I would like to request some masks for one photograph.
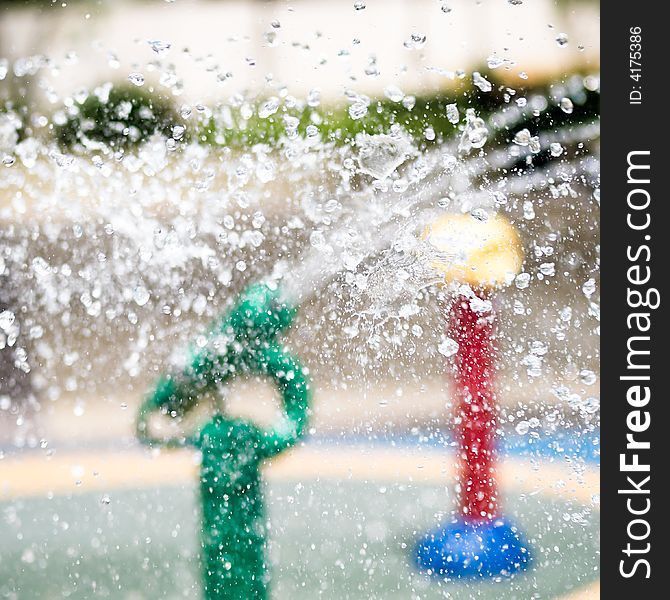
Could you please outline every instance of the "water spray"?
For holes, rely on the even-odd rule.
[[[443,274],[446,282],[462,284],[447,310],[445,315],[451,337],[459,345],[454,357],[454,374],[457,432],[459,447],[459,507],[448,523],[425,535],[415,547],[415,558],[420,568],[434,575],[449,578],[502,576],[526,569],[530,562],[529,549],[521,534],[501,513],[495,469],[495,433],[497,425],[497,405],[493,382],[495,366],[495,316],[491,302],[496,287],[512,280],[522,265],[522,249],[517,232],[507,221],[498,216],[479,221],[468,215],[446,215],[433,222],[424,233],[425,238],[450,259],[434,261],[433,266]],[[459,255],[453,256],[453,248],[459,249]]]
[[[390,241],[434,215],[438,200],[456,176],[462,180],[460,196],[478,206],[490,204],[487,190],[473,191],[472,180],[511,165],[519,159],[501,151],[486,158],[461,156],[457,141],[423,155],[415,177],[403,194],[371,189],[353,195],[330,231],[323,232],[323,246],[289,268],[276,268],[268,284],[250,286],[218,325],[210,330],[205,347],[197,349],[184,369],[161,378],[142,406],[138,422],[138,437],[150,445],[196,447],[202,451],[201,496],[203,504],[202,542],[205,598],[267,598],[269,574],[265,556],[264,514],[259,469],[263,461],[295,444],[304,433],[310,397],[309,381],[298,360],[285,352],[278,343],[279,334],[291,325],[297,307],[343,269],[342,255],[354,239],[366,257],[388,248]],[[451,335],[460,347],[455,357],[455,380],[458,398],[461,491],[460,510],[452,523],[426,536],[416,548],[416,559],[422,568],[443,576],[490,576],[515,572],[529,565],[529,552],[519,533],[500,514],[494,468],[494,442],[496,422],[496,405],[493,387],[495,319],[491,310],[480,312],[489,304],[496,288],[519,271],[522,255],[516,231],[504,220],[496,216],[480,221],[470,215],[447,215],[436,220],[424,236],[435,249],[433,266],[449,281],[465,284],[447,312]],[[271,378],[282,393],[285,414],[282,422],[271,431],[263,431],[247,421],[218,414],[194,436],[178,439],[157,439],[150,434],[149,417],[156,412],[178,418],[192,411],[203,394],[245,372]],[[509,193],[519,193],[514,187],[515,180],[504,180]],[[519,184],[529,186],[527,177]],[[537,185],[547,185],[545,177]]]

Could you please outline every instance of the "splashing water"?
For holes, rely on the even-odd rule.
[[[488,475],[470,493],[453,484],[466,411],[486,419],[489,434],[472,428],[474,443],[462,442],[474,472],[494,473],[489,448],[494,429],[501,446],[522,445],[535,475],[535,456],[562,457],[568,476],[589,477],[584,459],[567,444],[573,438],[597,454],[599,296],[598,263],[599,158],[598,75],[566,75],[549,85],[538,85],[536,69],[518,53],[512,34],[505,49],[488,45],[474,72],[449,68],[458,57],[437,51],[443,32],[464,15],[460,3],[433,2],[435,23],[401,23],[398,64],[383,44],[370,48],[367,29],[382,29],[380,15],[394,12],[396,3],[352,2],[345,8],[366,34],[354,38],[348,22],[345,43],[334,49],[331,28],[296,30],[314,4],[269,7],[249,36],[241,25],[220,53],[214,44],[204,56],[160,23],[136,34],[130,60],[124,49],[93,45],[102,54],[101,81],[87,90],[69,82],[92,61],[69,50],[64,58],[37,55],[0,63],[0,387],[0,470],[13,470],[14,453],[45,467],[49,511],[32,508],[30,497],[0,502],[2,510],[0,560],[0,593],[50,587],[54,568],[66,572],[61,594],[197,595],[197,547],[184,534],[198,530],[189,496],[194,461],[169,452],[140,455],[132,431],[137,406],[164,373],[180,374],[208,351],[261,345],[255,326],[242,325],[240,336],[210,334],[246,288],[268,295],[262,281],[297,311],[271,348],[297,355],[314,386],[304,442],[295,450],[297,480],[267,482],[268,532],[271,547],[272,597],[383,597],[386,593],[426,599],[545,595],[546,568],[569,589],[596,576],[597,552],[592,530],[597,501],[543,500],[539,485],[506,493],[499,503]],[[525,577],[493,582],[429,581],[411,563],[409,533],[466,507],[465,513],[516,517],[538,561]],[[265,369],[245,373],[248,363],[231,361],[230,378],[202,391],[203,370],[193,377],[193,411],[185,415],[166,402],[149,427],[173,441],[186,440],[213,412],[291,433]],[[525,256],[519,272],[493,293],[451,281],[437,265],[468,274],[477,235],[439,234],[443,222],[456,222],[475,232],[502,222],[516,229]],[[141,476],[157,490],[120,490],[88,467],[108,450],[129,489],[134,467],[167,461],[162,480]],[[541,24],[550,52],[565,59],[583,49],[581,34],[569,28],[570,36]],[[229,470],[230,454],[223,447],[217,470],[236,482],[253,453],[239,453],[240,464]],[[495,9],[517,21],[528,3],[509,0]],[[304,58],[286,70],[276,56],[289,47]],[[282,365],[278,381],[295,383],[300,370]],[[478,330],[490,341],[464,359]],[[322,75],[343,68],[344,84],[337,88]],[[231,570],[217,542],[216,569]],[[100,13],[82,5],[82,17],[97,23]],[[377,453],[387,461],[398,477],[377,466]],[[496,397],[483,390],[494,370]],[[220,3],[231,17],[242,3]],[[255,510],[262,497],[243,492]],[[88,537],[80,553],[72,535]],[[481,378],[466,363],[488,368]],[[549,487],[564,487],[551,470]],[[488,28],[484,18],[476,23],[478,36]],[[44,530],[59,532],[43,544]],[[435,445],[435,460],[422,456]]]
[[[146,383],[146,374],[193,339],[206,321],[215,318],[243,283],[261,279],[277,283],[286,301],[331,311],[336,304],[340,328],[360,332],[363,322],[369,321],[367,346],[374,358],[356,357],[360,365],[396,357],[401,345],[412,347],[408,332],[426,310],[424,292],[433,296],[440,278],[430,263],[458,259],[465,249],[456,247],[446,257],[417,235],[427,223],[446,211],[465,213],[480,221],[501,210],[531,232],[543,205],[597,190],[598,121],[593,119],[557,127],[539,127],[533,122],[554,107],[566,116],[597,88],[597,78],[575,78],[544,95],[537,93],[505,103],[500,109],[484,115],[465,103],[446,103],[443,114],[453,134],[417,140],[393,122],[378,132],[359,132],[343,145],[323,136],[324,123],[315,118],[307,126],[288,109],[299,104],[317,110],[321,102],[316,89],[302,102],[275,94],[255,104],[240,95],[217,107],[182,105],[177,121],[145,138],[136,151],[111,146],[91,135],[77,140],[82,147],[74,153],[53,142],[28,135],[15,111],[0,113],[0,155],[5,166],[0,188],[3,197],[0,218],[18,224],[4,232],[3,270],[15,290],[32,289],[6,343],[14,345],[18,368],[28,371],[39,365],[33,376],[38,390],[51,399],[96,393],[96,378],[86,374],[106,371],[105,352],[111,339],[122,340],[112,378],[138,389]],[[280,126],[276,141],[230,145],[235,127],[255,119]],[[348,95],[350,120],[365,122],[374,103],[367,97],[352,93]],[[398,89],[387,89],[386,97],[410,111],[415,101]],[[104,85],[74,101],[109,100],[113,87]],[[136,118],[132,104],[122,100],[114,113],[119,120]],[[557,279],[541,266],[553,262],[544,258],[538,262],[535,278]],[[141,110],[126,135],[142,138]],[[168,42],[148,41],[156,55],[170,53]],[[491,81],[476,73],[476,87],[487,95]],[[143,88],[140,72],[132,72],[132,85]],[[59,126],[66,122],[64,112],[52,117]],[[210,141],[204,145],[195,132],[205,131]],[[443,354],[421,333],[436,356]],[[156,349],[157,338],[170,342]],[[425,43],[418,33],[412,45]]]

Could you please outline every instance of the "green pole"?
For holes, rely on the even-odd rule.
[[[263,461],[294,445],[304,433],[307,422],[311,392],[306,371],[297,359],[283,348],[278,339],[279,333],[291,326],[296,310],[280,300],[277,292],[262,284],[256,284],[242,293],[237,303],[210,332],[205,347],[192,353],[188,366],[180,373],[163,376],[141,406],[137,423],[137,435],[144,444],[172,447],[193,446],[201,450],[200,495],[202,506],[201,548],[205,599],[210,600],[265,600],[268,596],[269,573],[266,556],[267,534],[260,468]],[[265,430],[243,419],[217,414],[194,436],[181,439],[162,440],[152,436],[148,424],[149,415],[156,412],[175,417],[183,416],[196,405],[201,394],[235,378],[241,374],[257,374],[271,379],[281,394],[284,416],[275,427]]]

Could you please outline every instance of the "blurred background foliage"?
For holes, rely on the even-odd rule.
[[[89,91],[80,90],[67,107],[61,107],[55,112],[49,132],[64,150],[83,150],[89,142],[103,143],[110,148],[127,150],[145,141],[157,132],[177,141],[197,141],[204,144],[237,148],[263,144],[276,145],[290,128],[298,135],[305,137],[316,132],[320,140],[340,145],[353,143],[357,134],[387,133],[396,124],[418,144],[424,146],[452,137],[460,129],[447,118],[447,106],[452,103],[473,108],[478,115],[485,117],[519,97],[537,94],[552,97],[554,88],[560,87],[562,96],[565,92],[563,84],[530,85],[513,90],[497,79],[493,72],[484,72],[484,76],[494,85],[491,93],[483,93],[464,80],[445,93],[409,97],[402,102],[384,98],[370,99],[365,118],[353,118],[345,106],[327,106],[311,107],[303,103],[291,108],[282,106],[271,116],[261,116],[259,110],[267,99],[258,99],[253,103],[235,107],[225,104],[201,110],[196,119],[187,122],[180,114],[179,108],[171,96],[155,92],[153,87],[141,88],[126,83],[106,84]],[[541,130],[588,122],[597,116],[599,111],[599,91],[586,91],[572,98],[574,109],[568,114],[556,102],[493,136],[492,141],[509,142],[517,132],[525,128]],[[10,112],[22,122],[18,130],[21,136],[31,133],[31,111],[22,98],[0,102],[0,112]]]

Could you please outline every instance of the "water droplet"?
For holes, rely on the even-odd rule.
[[[488,212],[482,208],[473,208],[470,212],[470,216],[476,220],[482,222],[488,221],[489,216]]]
[[[589,298],[595,293],[596,289],[596,283],[594,279],[590,278],[583,284],[582,289],[583,292],[586,297]]]
[[[551,262],[553,263],[542,263],[539,267],[539,271],[545,276],[554,276],[555,274],[555,263]]]
[[[530,142],[528,146],[532,153],[536,154],[540,152],[541,150],[541,144],[538,136],[533,136],[535,137],[532,137]]]
[[[473,72],[473,84],[477,87],[484,92],[490,92],[492,89],[492,84],[483,76],[478,72]]]
[[[528,273],[523,272],[517,275],[515,279],[515,286],[519,289],[524,289],[528,288],[532,276]]]
[[[495,69],[500,67],[505,64],[505,59],[495,54],[492,54],[487,59],[487,66],[491,69]]]
[[[289,115],[284,115],[283,120],[284,120],[286,135],[290,138],[295,138],[297,135],[299,123],[299,118]]]
[[[460,117],[457,105],[452,103],[446,106],[446,115],[449,122],[453,124],[459,123]]]
[[[420,49],[424,47],[428,37],[424,34],[415,32],[411,34],[409,39],[404,43],[405,47],[412,49]]]
[[[569,39],[567,34],[565,33],[559,33],[557,37],[556,38],[556,43],[557,43],[559,47],[565,47],[568,45]]]
[[[402,103],[402,105],[408,110],[412,110],[416,104],[416,100],[415,96],[411,95],[407,95],[403,98]]]
[[[516,133],[513,140],[515,144],[522,146],[526,146],[530,143],[531,135],[528,129],[523,129]]]
[[[523,202],[523,213],[524,219],[528,220],[532,220],[536,217],[533,204],[531,200],[527,200]]]
[[[473,148],[478,149],[484,146],[488,138],[488,130],[483,119],[476,116],[474,109],[468,108],[465,115],[466,123],[459,144],[459,151],[464,152],[468,152]]]
[[[321,101],[321,93],[319,89],[315,88],[310,90],[307,96],[307,102],[308,106],[312,107],[316,107],[320,105]]]
[[[306,137],[306,141],[309,146],[313,146],[317,144],[320,140],[320,136],[319,129],[314,125],[308,125],[305,131]]]
[[[149,40],[148,43],[152,50],[161,57],[167,55],[171,47],[171,43],[166,41],[158,40]]]
[[[404,94],[400,88],[394,85],[390,85],[385,88],[384,93],[387,98],[393,102],[400,102],[404,99]]]
[[[469,301],[469,305],[471,310],[476,313],[481,314],[485,314],[489,313],[493,310],[493,306],[491,301],[474,296]]]
[[[134,85],[138,87],[139,87],[143,86],[145,82],[145,78],[142,74],[137,72],[133,72],[128,75],[128,80]]]
[[[172,138],[175,140],[180,140],[184,135],[185,131],[185,127],[181,125],[174,125],[172,128]]]
[[[571,307],[567,306],[561,309],[559,313],[559,316],[562,322],[569,322],[572,318],[572,316],[573,312]]]
[[[586,413],[591,414],[598,412],[600,405],[600,399],[593,397],[588,397],[585,401],[582,408]]]
[[[553,157],[560,157],[563,152],[563,148],[560,143],[556,142],[554,142],[550,144],[550,152]]]
[[[15,321],[15,314],[9,310],[5,310],[0,313],[0,327],[3,331],[8,332],[10,328],[11,328]]]
[[[520,363],[526,366],[526,371],[529,377],[540,377],[542,374],[542,365],[543,361],[542,356],[531,352],[522,359]]]
[[[356,101],[349,107],[348,112],[351,118],[355,120],[358,120],[364,117],[368,113],[368,108],[367,104],[361,101]]]
[[[528,421],[524,420],[522,420],[516,425],[515,430],[517,434],[521,435],[525,435],[529,432],[530,428],[530,425]]]
[[[133,293],[133,299],[135,303],[139,306],[143,306],[149,301],[150,297],[150,293],[145,287],[141,286],[137,286]]]
[[[360,171],[379,179],[384,179],[390,176],[409,156],[412,150],[410,143],[404,138],[398,138],[383,134],[373,135],[362,134],[356,137],[356,145],[358,149],[358,160]]]
[[[573,112],[574,108],[573,102],[569,98],[565,97],[560,100],[560,107],[565,114],[570,114]]]
[[[271,97],[265,102],[261,105],[258,111],[258,115],[261,119],[265,119],[272,115],[276,113],[279,107],[280,103],[279,98],[275,97]]]
[[[452,356],[457,353],[459,348],[459,344],[454,340],[450,338],[446,337],[438,344],[438,352],[444,356],[448,357]]]
[[[592,371],[587,369],[582,369],[579,374],[581,382],[586,385],[592,385],[596,382],[597,378],[596,374]]]
[[[503,206],[507,204],[508,203],[508,199],[505,193],[500,191],[495,190],[497,191],[492,191],[491,194],[493,196],[495,204],[498,206]]]

